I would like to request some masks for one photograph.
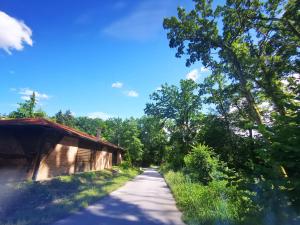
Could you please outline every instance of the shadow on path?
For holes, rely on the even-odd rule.
[[[55,223],[54,225],[80,225],[84,224],[95,225],[135,225],[139,224],[148,225],[185,225],[181,220],[181,214],[176,207],[174,200],[164,180],[158,172],[152,169],[147,169],[144,173],[136,177],[133,181],[129,182],[123,187],[103,198],[97,203],[90,206],[86,209],[71,216]]]

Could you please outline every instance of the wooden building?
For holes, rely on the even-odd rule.
[[[80,172],[99,170],[112,167],[112,165],[119,164],[122,160],[123,149],[117,146],[93,136],[87,134],[63,125],[58,124],[48,120],[39,118],[30,118],[26,119],[20,119],[0,120],[0,181],[16,181],[28,179],[37,180],[42,180],[61,175],[72,174]]]

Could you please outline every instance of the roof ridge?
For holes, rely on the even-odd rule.
[[[92,141],[102,144],[115,148],[119,149],[124,150],[124,149],[101,138],[98,138],[85,132],[79,130],[75,128],[71,127],[61,124],[58,123],[49,119],[39,117],[35,118],[28,118],[8,119],[4,119],[0,120],[0,125],[5,125],[5,122],[9,122],[9,124],[13,125],[12,121],[13,122],[15,122],[15,125],[19,125],[16,123],[21,122],[33,123],[31,124],[33,125],[37,125],[48,126],[54,128],[63,130],[63,131],[72,133],[74,135],[91,140]]]

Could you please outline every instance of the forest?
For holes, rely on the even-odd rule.
[[[213,0],[194,0],[194,8],[191,12],[179,7],[177,16],[167,18],[163,21],[170,47],[175,49],[177,57],[185,57],[187,67],[199,62],[212,72],[201,84],[189,79],[182,80],[176,85],[164,84],[150,96],[144,110],[145,115],[140,118],[111,118],[106,120],[73,116],[70,110],[57,112],[54,116],[49,116],[41,109],[37,109],[37,103],[34,93],[28,101],[20,103],[17,110],[1,117],[17,118],[32,117],[44,117],[60,123],[103,138],[126,149],[126,163],[136,166],[158,165],[173,193],[179,207],[184,213],[184,217],[188,224],[300,224],[300,32],[300,1],[294,0],[285,1],[281,0],[243,0],[233,1],[229,0],[222,6],[213,7]]]

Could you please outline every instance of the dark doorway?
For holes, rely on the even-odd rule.
[[[112,163],[113,167],[115,165],[117,165],[117,153],[115,150],[112,154]]]

